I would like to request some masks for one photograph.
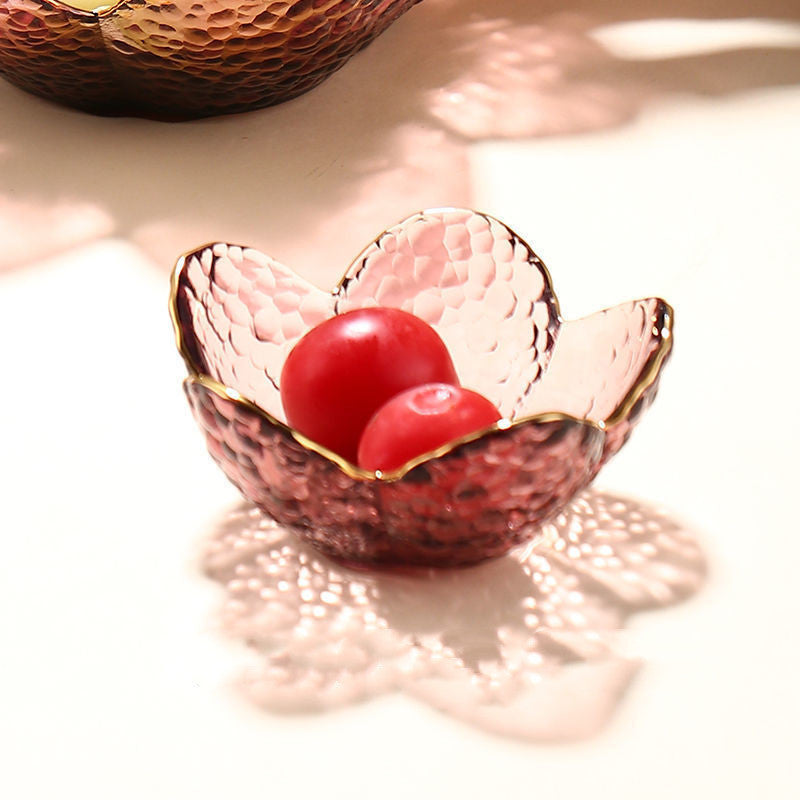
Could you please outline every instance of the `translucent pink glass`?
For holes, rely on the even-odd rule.
[[[695,534],[662,508],[589,489],[570,502],[543,530],[547,547],[520,547],[506,557],[464,570],[349,570],[314,553],[283,527],[244,502],[220,519],[206,545],[201,564],[222,589],[218,628],[249,651],[246,667],[235,682],[249,700],[271,711],[298,712],[340,707],[388,692],[402,691],[485,730],[536,741],[572,741],[598,733],[609,720],[642,662],[619,648],[621,631],[631,615],[672,605],[694,594],[703,582],[706,562]]]
[[[466,209],[442,209],[415,214],[383,234],[357,257],[334,292],[320,290],[259,252],[227,244],[208,245],[180,259],[173,279],[172,310],[179,346],[191,375],[184,386],[213,458],[247,498],[330,556],[350,562],[394,564],[458,565],[493,557],[530,538],[592,480],[603,462],[618,450],[655,393],[658,375],[671,347],[671,308],[656,298],[628,303],[574,322],[562,322],[547,270],[529,246],[500,221]],[[411,468],[382,479],[364,472],[303,438],[286,426],[280,401],[279,378],[285,356],[308,329],[339,312],[370,305],[401,307],[433,324],[449,348],[463,385],[483,393],[507,418],[477,440],[460,441]]]
[[[27,91],[93,112],[135,112],[174,116],[203,116],[262,107],[295,97],[321,82],[419,0],[293,0],[250,2],[246,0],[173,0],[126,0],[96,13],[72,8],[55,0],[0,0],[0,73]]]

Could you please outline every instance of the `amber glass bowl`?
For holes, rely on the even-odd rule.
[[[562,321],[547,269],[529,246],[504,224],[486,215],[465,209],[440,209],[418,213],[382,234],[357,257],[333,292],[316,288],[285,267],[254,250],[223,243],[207,245],[179,259],[174,272],[170,305],[178,346],[190,373],[184,385],[194,416],[205,434],[210,454],[246,498],[330,556],[350,563],[455,566],[498,556],[532,537],[593,479],[600,467],[620,448],[652,398],[672,341],[672,308],[661,299],[651,298],[626,303],[575,321]],[[278,388],[282,365],[292,347],[310,328],[339,313],[371,305],[399,307],[424,319],[437,330],[449,348],[462,384],[485,395],[498,407],[504,419],[489,428],[428,453],[385,475],[366,472],[286,426]]]
[[[314,87],[420,0],[172,0],[124,0],[101,5],[102,0],[0,0],[0,73],[24,89],[50,99],[95,113],[135,113],[172,117],[195,117],[249,110],[288,100]]]

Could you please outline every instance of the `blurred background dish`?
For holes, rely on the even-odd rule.
[[[201,3],[191,1],[125,0],[103,4],[102,0],[0,0],[0,72],[17,85],[38,95],[91,112],[154,115],[164,118],[198,117],[249,110],[289,100],[317,85],[419,0],[325,0],[313,3],[305,0],[254,2],[250,0],[211,0]]]

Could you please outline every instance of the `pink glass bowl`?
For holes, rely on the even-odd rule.
[[[570,322],[562,321],[547,269],[527,244],[502,223],[486,215],[463,209],[440,209],[418,213],[382,234],[357,257],[334,292],[321,290],[256,250],[220,243],[203,247],[179,259],[173,277],[170,305],[178,346],[190,373],[184,388],[213,458],[245,497],[329,556],[352,563],[454,566],[498,556],[532,537],[547,520],[562,510],[622,445],[655,394],[658,378],[672,344],[672,308],[658,297],[634,301]],[[437,330],[449,348],[463,385],[481,392],[498,407],[504,419],[486,430],[452,443],[382,476],[362,470],[285,425],[278,384],[285,357],[305,332],[335,314],[370,305],[398,307],[422,317]]]
[[[0,74],[34,94],[85,110],[100,113],[136,113],[175,117],[193,117],[249,110],[288,100],[314,87],[420,0],[203,0],[127,0],[102,6],[89,0],[72,0],[72,4],[55,0],[0,0]],[[82,5],[96,8],[93,12],[74,7]]]

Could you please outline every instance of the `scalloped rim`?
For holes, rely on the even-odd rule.
[[[649,298],[655,300],[660,304],[660,315],[651,317],[654,332],[659,338],[659,346],[650,356],[643,368],[638,379],[614,411],[604,420],[600,422],[601,426],[607,430],[619,424],[627,418],[636,404],[644,394],[656,381],[664,364],[672,349],[673,341],[674,309],[668,302],[659,297]]]
[[[373,472],[364,470],[282,422],[236,391],[203,374],[195,373],[186,378],[184,383],[200,385],[222,399],[229,401],[259,416],[271,425],[287,433],[305,449],[317,453],[335,464],[348,476],[357,480],[389,483],[398,481],[417,466],[445,455],[461,446],[495,433],[503,432],[530,424],[541,424],[559,421],[572,423],[595,430],[605,436],[605,431],[602,426],[590,420],[576,418],[560,412],[546,412],[512,421],[505,419],[501,419],[492,425],[453,440],[438,448],[416,457],[395,470],[386,472],[379,471]]]
[[[236,391],[201,372],[194,363],[183,338],[177,308],[179,278],[188,259],[219,244],[229,247],[238,247],[244,251],[254,249],[246,246],[216,241],[207,243],[183,253],[176,262],[170,278],[169,309],[177,348],[187,368],[189,375],[185,382],[199,384],[223,399],[239,405],[289,434],[303,447],[322,456],[335,464],[349,477],[359,480],[397,481],[420,464],[442,456],[460,446],[492,433],[524,425],[556,421],[567,421],[594,428],[604,433],[626,419],[636,404],[657,379],[661,369],[672,348],[674,312],[672,306],[661,298],[652,298],[660,303],[662,312],[659,317],[652,317],[651,321],[659,337],[659,346],[651,355],[641,372],[639,378],[609,417],[599,421],[576,417],[559,411],[546,412],[514,420],[502,419],[493,425],[452,441],[434,450],[418,456],[396,470],[385,473],[364,470],[282,422]],[[499,224],[517,239],[532,253],[543,273],[554,299],[559,321],[564,323],[549,271],[525,240],[501,221],[485,213],[452,207],[442,207],[418,211],[385,230],[359,253],[331,292],[335,297],[358,271],[367,251],[395,228],[416,217],[430,214],[459,211],[469,211]]]
[[[415,212],[379,234],[374,240],[364,247],[358,255],[351,263],[332,291],[331,295],[336,296],[346,289],[347,285],[357,277],[363,267],[367,254],[385,237],[390,234],[396,229],[415,219],[427,215],[440,215],[448,213],[469,212],[485,219],[491,223],[496,223],[506,230],[513,239],[518,241],[525,247],[536,266],[542,274],[547,289],[550,293],[558,321],[563,322],[559,301],[554,289],[551,275],[546,265],[535,252],[531,246],[512,229],[502,221],[484,212],[456,207],[444,207],[430,208]]]

